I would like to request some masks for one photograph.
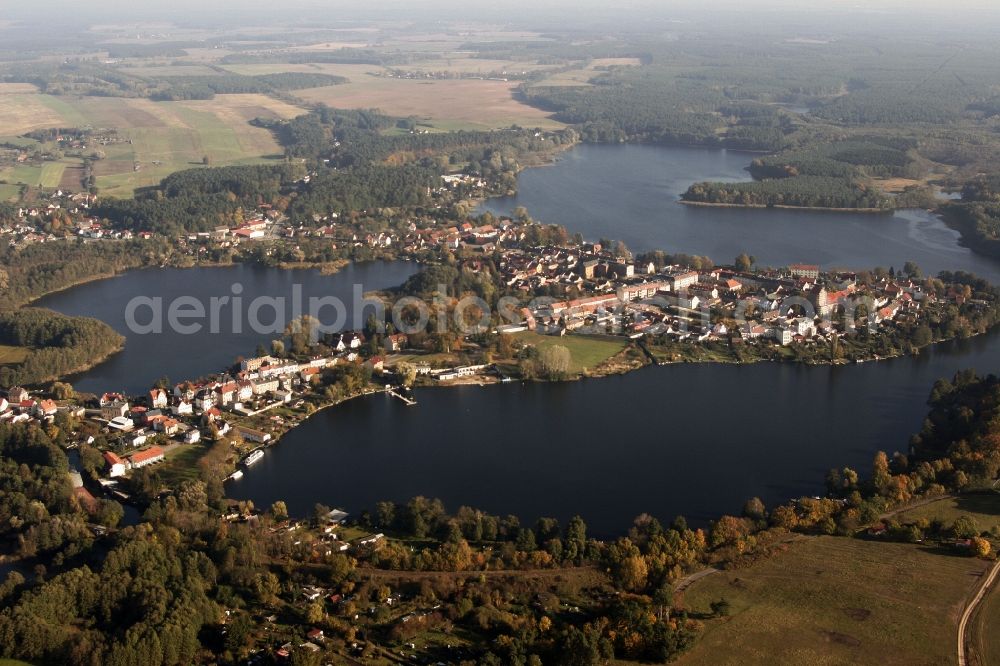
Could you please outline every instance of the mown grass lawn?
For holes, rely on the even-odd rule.
[[[196,480],[199,474],[198,462],[208,451],[211,444],[199,442],[195,444],[184,444],[168,451],[163,462],[158,464],[155,468],[162,480],[170,487],[176,487],[185,481]]]
[[[516,338],[522,343],[535,346],[539,350],[556,345],[564,346],[570,351],[572,359],[570,371],[575,374],[594,368],[603,362],[622,351],[627,344],[624,340],[609,338],[578,335],[567,335],[562,337],[541,335],[530,331],[526,331],[515,334]]]

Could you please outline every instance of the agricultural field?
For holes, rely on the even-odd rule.
[[[70,165],[79,166],[79,161],[66,159],[44,162],[38,165],[31,165],[25,164],[13,166],[0,167],[0,180],[4,180],[12,187],[16,189],[18,184],[22,184],[34,187],[53,188],[59,187],[63,181],[64,172]]]
[[[513,124],[530,127],[559,128],[562,124],[549,118],[547,112],[528,106],[515,99],[513,94],[518,82],[474,80],[409,80],[363,75],[350,77],[350,83],[296,91],[296,95],[307,102],[321,102],[333,107],[348,108],[375,108],[391,115],[416,117],[439,130],[477,130],[507,127]]]
[[[697,580],[683,595],[683,604],[691,613],[707,613],[711,602],[722,598],[730,603],[730,616],[705,620],[705,628],[692,650],[677,661],[681,666],[793,663],[821,666],[869,664],[901,665],[954,663],[958,616],[990,564],[985,561],[949,554],[917,544],[875,542],[839,537],[816,537],[789,543],[787,550],[743,570],[726,571]]]
[[[34,130],[49,127],[58,126],[64,122],[63,118],[57,110],[51,107],[48,96],[39,94],[36,88],[28,84],[19,84],[1,83],[0,88],[0,137],[15,137]]]
[[[368,64],[324,63],[309,63],[289,64],[279,63],[277,64],[227,64],[223,66],[227,71],[237,74],[251,76],[284,73],[299,73],[326,74],[345,77],[352,81],[366,75],[375,74],[388,71],[380,65]]]
[[[552,69],[553,65],[542,65],[532,60],[521,61],[475,58],[461,56],[457,57],[441,56],[443,57],[430,58],[406,65],[398,68],[407,71],[430,72],[447,72],[457,74],[485,74],[493,72],[527,72]]]
[[[570,373],[580,373],[588,369],[592,369],[623,350],[625,346],[623,341],[606,338],[576,335],[568,335],[563,337],[539,335],[533,332],[525,331],[514,335],[519,342],[535,346],[540,350],[551,346],[558,345],[566,347],[571,352],[571,360]]]
[[[588,81],[610,68],[639,66],[641,62],[636,58],[602,58],[593,60],[584,67],[555,73],[533,85],[540,86],[580,86],[584,87],[593,85]]]
[[[155,184],[170,173],[202,164],[202,159],[207,156],[212,165],[250,164],[281,155],[282,151],[269,131],[248,124],[255,117],[288,119],[304,113],[302,108],[261,95],[218,95],[212,100],[156,102],[150,100],[94,97],[69,98],[21,93],[0,95],[0,136],[17,134],[44,127],[76,127],[115,128],[128,141],[103,147],[105,158],[95,163],[94,170],[101,193],[106,196],[129,197],[136,188]],[[79,160],[67,159],[30,166],[21,165],[0,171],[0,180],[50,188],[79,186]],[[8,107],[16,112],[3,114]]]
[[[313,52],[336,51],[343,49],[360,49],[369,46],[368,42],[362,41],[332,41],[306,45],[299,45],[289,48],[289,51],[295,52],[298,51]]]
[[[6,183],[0,183],[0,202],[8,202],[15,201],[20,194],[21,190],[21,187],[17,185]],[[0,180],[4,180],[2,173],[0,169]]]

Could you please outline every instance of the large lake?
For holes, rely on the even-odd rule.
[[[317,270],[284,270],[246,265],[181,269],[152,269],[133,271],[104,280],[95,281],[44,297],[33,304],[67,314],[96,317],[109,324],[127,338],[124,350],[87,372],[69,379],[77,390],[87,392],[124,391],[131,394],[144,393],[158,378],[166,376],[176,382],[208,375],[232,365],[238,356],[252,356],[258,344],[266,345],[279,334],[258,334],[249,324],[249,307],[255,297],[270,297],[284,303],[286,320],[290,318],[296,286],[301,289],[303,307],[307,311],[310,297],[335,296],[346,304],[347,326],[363,326],[364,316],[354,319],[354,290],[370,291],[398,286],[419,269],[416,264],[407,262],[373,262],[350,265],[334,275],[323,275]],[[169,331],[167,316],[170,303],[181,297],[194,297],[210,314],[211,298],[234,297],[237,290],[242,300],[240,329],[231,325],[232,304],[219,308],[219,333],[210,333],[207,318],[200,333],[186,334]],[[135,333],[126,325],[126,306],[132,298],[161,297],[165,333]],[[150,308],[140,307],[134,318],[141,325],[152,321]],[[267,325],[273,320],[271,308],[261,306],[256,319]]]
[[[524,206],[536,220],[563,225],[572,233],[581,232],[586,239],[612,238],[624,241],[632,251],[662,250],[709,256],[718,263],[731,263],[740,252],[752,253],[762,265],[782,266],[797,262],[814,263],[829,268],[901,267],[908,260],[916,261],[926,273],[963,268],[1000,283],[1000,264],[959,245],[959,234],[925,211],[908,210],[889,215],[812,211],[692,207],[678,203],[680,196],[692,183],[705,180],[737,182],[751,179],[746,169],[754,156],[734,151],[630,145],[597,145],[583,144],[560,156],[552,166],[525,170],[519,175],[517,196],[489,200],[479,209],[508,215],[518,206]]]
[[[308,515],[317,501],[356,512],[384,499],[405,500],[416,495],[440,497],[451,511],[464,504],[504,515],[511,513],[531,521],[544,514],[564,520],[578,512],[594,530],[605,535],[624,533],[633,517],[645,511],[667,520],[680,513],[701,522],[727,512],[738,512],[747,498],[760,495],[769,505],[805,494],[821,494],[827,469],[847,465],[868,472],[875,450],[906,451],[909,436],[919,430],[933,381],[968,366],[995,372],[1000,366],[1000,336],[994,335],[942,345],[920,357],[832,368],[764,363],[750,366],[690,365],[651,367],[627,375],[560,384],[525,384],[417,389],[413,408],[384,394],[348,402],[315,415],[285,437],[239,481],[229,485],[229,493],[263,507],[280,498],[297,514]]]
[[[579,512],[598,535],[623,533],[634,516],[645,511],[667,520],[680,513],[701,522],[725,512],[738,512],[746,499],[757,494],[771,504],[799,495],[821,493],[827,469],[847,465],[868,471],[875,450],[906,450],[909,436],[920,428],[932,382],[969,366],[986,373],[1000,371],[1000,332],[975,339],[942,345],[918,357],[834,368],[787,365],[685,365],[650,368],[624,376],[562,384],[525,384],[417,390],[417,407],[383,395],[355,400],[319,413],[291,432],[239,481],[228,486],[232,497],[252,499],[260,507],[282,498],[296,514],[307,514],[318,501],[356,513],[383,499],[403,500],[418,494],[442,498],[452,511],[463,504],[532,521],[543,514],[565,519]],[[932,217],[918,213],[887,216],[687,208],[675,203],[677,195],[698,178],[744,178],[745,153],[624,146],[581,146],[553,166],[524,172],[518,198],[488,204],[499,211],[524,203],[538,219],[560,223],[591,238],[618,236],[636,250],[653,247],[709,255],[726,262],[745,249],[771,265],[800,261],[859,267],[917,261],[928,271],[960,267],[1000,281],[1000,266],[957,245],[957,235]],[[399,284],[416,268],[411,264],[371,264],[353,267],[335,276],[249,268],[142,271],[83,286],[44,299],[40,304],[66,312],[96,315],[122,330],[124,303],[134,295],[227,294],[234,280],[243,283],[246,294],[288,294],[293,282],[307,283],[306,291],[347,290],[357,281],[372,289]],[[211,372],[252,351],[260,336],[164,336],[130,336],[125,352],[75,381],[77,388],[143,390],[162,373],[177,379]]]

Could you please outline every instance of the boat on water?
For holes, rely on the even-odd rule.
[[[264,453],[263,449],[257,449],[251,453],[242,461],[243,465],[248,467],[259,461],[263,457]]]
[[[244,474],[242,470],[235,470],[233,473],[228,476],[229,481],[230,480],[238,480],[242,478]]]

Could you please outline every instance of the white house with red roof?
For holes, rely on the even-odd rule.
[[[150,391],[149,394],[150,405],[154,408],[159,409],[163,409],[169,406],[167,392],[160,388],[155,388]]]
[[[153,446],[146,450],[132,454],[129,459],[132,469],[136,469],[162,461],[165,457],[164,451],[159,446]]]
[[[58,405],[53,400],[45,399],[36,404],[35,409],[36,416],[43,417],[54,416],[58,410]]]
[[[103,455],[108,467],[109,475],[112,478],[124,475],[128,468],[126,461],[125,461],[113,452],[107,451]]]

